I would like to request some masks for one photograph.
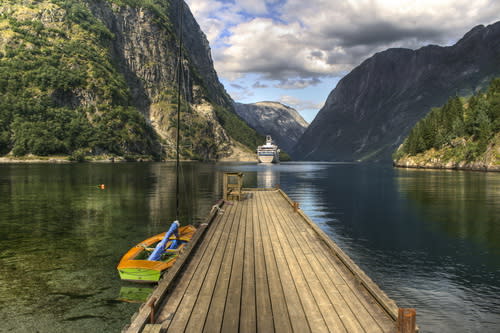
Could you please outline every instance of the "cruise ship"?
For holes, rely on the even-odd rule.
[[[259,146],[258,145],[257,151],[257,155],[259,163],[279,163],[279,153],[280,151],[277,145],[274,144],[270,135],[266,135],[266,141],[265,145]]]

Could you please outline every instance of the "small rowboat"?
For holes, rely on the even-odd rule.
[[[147,283],[154,283],[158,282],[163,272],[173,265],[180,251],[191,239],[197,229],[191,225],[180,227],[177,221],[171,225],[176,227],[171,227],[169,231],[153,236],[143,241],[129,250],[121,259],[117,267],[121,279],[127,281]]]

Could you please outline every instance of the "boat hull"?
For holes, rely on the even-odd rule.
[[[258,155],[258,159],[259,163],[277,163],[279,162],[279,158],[274,154],[272,155]]]
[[[151,283],[158,282],[161,276],[162,271],[160,270],[149,269],[141,268],[122,268],[117,271],[119,271],[120,279],[126,281],[144,283]]]
[[[189,225],[179,228],[179,239],[181,242],[180,246],[174,250],[166,250],[165,258],[160,261],[154,261],[146,260],[150,252],[148,249],[152,249],[155,245],[163,239],[165,233],[158,234],[143,241],[129,250],[122,258],[117,267],[118,272],[122,280],[127,281],[145,283],[155,283],[159,281],[163,272],[169,268],[174,264],[179,253],[186,244],[190,241],[196,230],[194,226]],[[176,237],[172,235],[167,243],[167,248]]]

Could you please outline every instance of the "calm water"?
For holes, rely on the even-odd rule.
[[[500,332],[500,173],[400,170],[385,166],[315,163],[285,163],[273,166],[256,165],[184,163],[183,168],[182,222],[199,223],[220,195],[221,171],[244,171],[246,186],[271,186],[278,183],[306,212],[330,236],[402,307],[417,307],[417,321],[423,332]],[[165,230],[173,216],[175,183],[173,165],[162,163],[133,163],[129,164],[21,165],[0,165],[0,332],[119,332],[139,305],[121,301],[134,286],[120,282],[115,269],[120,257],[130,246],[148,236]],[[97,184],[106,184],[104,191]]]

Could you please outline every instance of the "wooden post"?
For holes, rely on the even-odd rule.
[[[293,206],[294,212],[298,212],[299,208],[299,203],[297,202],[293,202]]]
[[[154,323],[155,313],[155,304],[157,299],[156,298],[152,298],[148,304],[149,305],[151,309],[150,316],[150,323],[152,324]]]
[[[227,173],[224,173],[223,176],[223,200],[227,201],[228,199],[228,191],[227,187],[228,181],[228,177]]]
[[[415,333],[416,331],[416,310],[413,308],[399,308],[398,313],[397,328],[397,332],[400,333]]]

